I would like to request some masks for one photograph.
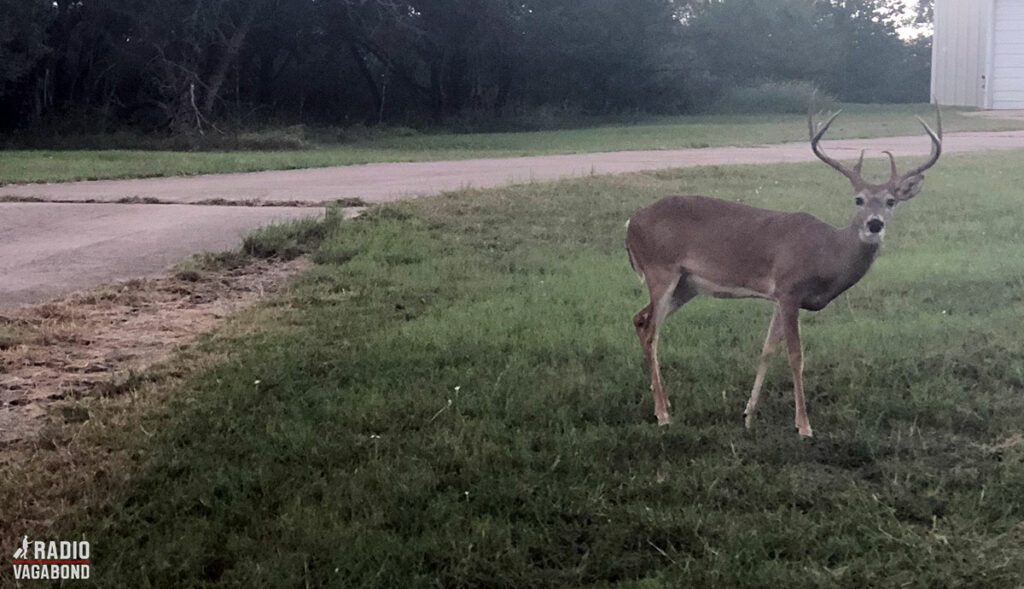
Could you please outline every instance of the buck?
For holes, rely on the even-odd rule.
[[[925,163],[901,175],[891,152],[886,151],[892,172],[887,183],[868,184],[861,175],[864,151],[852,169],[825,154],[819,143],[840,112],[836,112],[822,125],[816,125],[810,113],[808,123],[811,149],[818,158],[845,176],[853,186],[855,211],[848,227],[836,228],[808,214],[778,212],[700,196],[671,196],[637,212],[627,223],[626,246],[630,264],[647,284],[651,302],[632,319],[650,369],[655,415],[660,425],[670,424],[670,403],[662,382],[657,351],[660,327],[671,314],[700,294],[721,298],[762,298],[776,303],[745,412],[745,426],[750,429],[771,354],[784,339],[793,376],[796,427],[801,437],[813,436],[805,405],[799,310],[819,311],[865,276],[876,257],[895,206],[919,194],[924,172],[936,164],[942,150],[942,117],[936,106],[937,133],[918,117],[931,141],[931,155]]]

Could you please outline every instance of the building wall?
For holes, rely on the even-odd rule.
[[[1024,0],[996,0],[994,18],[990,69],[992,82],[990,89],[988,106],[992,108],[1024,109]]]
[[[994,0],[935,0],[934,29],[932,65],[932,100],[943,105],[971,106],[985,109],[988,92],[987,86],[990,75],[988,65]]]

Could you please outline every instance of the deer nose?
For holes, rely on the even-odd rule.
[[[881,232],[884,227],[884,222],[877,218],[875,219],[870,219],[867,223],[867,227],[871,233],[877,233]]]

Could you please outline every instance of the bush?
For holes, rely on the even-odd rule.
[[[296,150],[308,147],[308,143],[306,139],[306,131],[304,125],[295,125],[287,127],[253,132],[244,132],[237,135],[235,149],[252,150]]]
[[[531,107],[516,108],[511,106],[498,113],[491,109],[465,109],[457,114],[446,117],[438,127],[445,132],[460,134],[506,132],[529,132],[579,128],[595,124],[636,121],[640,114],[630,111],[625,113],[613,114],[606,113],[598,115],[585,112],[581,107],[564,105],[539,105]]]
[[[814,96],[815,110],[834,110],[839,104],[833,96],[820,92],[813,83],[800,81],[769,81],[756,86],[737,87],[727,90],[724,95],[712,108],[713,112],[734,114],[747,113],[775,113],[786,114],[807,112],[810,101]]]
[[[319,130],[317,137],[322,143],[357,143],[415,136],[421,134],[418,130],[410,127],[397,125],[393,126],[384,124],[369,126],[362,123],[357,123],[349,126],[339,128],[333,127],[324,128]]]

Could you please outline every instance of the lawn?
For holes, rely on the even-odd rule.
[[[654,118],[640,124],[599,126],[590,128],[532,132],[460,134],[428,133],[407,135],[383,133],[344,144],[326,142],[314,143],[307,149],[279,151],[237,151],[189,152],[185,151],[69,150],[0,150],[0,184],[188,175],[318,167],[384,162],[440,160],[631,150],[651,150],[806,141],[804,117],[800,115],[758,115],[718,115]],[[878,137],[922,132],[913,115],[933,116],[929,105],[849,105],[830,133],[831,138]],[[963,109],[946,108],[945,123],[946,131],[1024,129],[1024,121],[1000,120],[963,116]]]
[[[241,314],[168,371],[181,374],[131,391],[130,399],[83,400],[91,420],[48,435],[30,461],[0,468],[0,498],[27,519],[33,488],[63,487],[55,537],[90,539],[94,556],[93,581],[98,586],[564,587],[585,585],[634,587],[1015,586],[1024,574],[1024,346],[1019,333],[1024,313],[1022,170],[1018,153],[945,157],[927,178],[922,194],[896,211],[882,256],[865,279],[821,313],[804,313],[805,379],[815,439],[801,441],[793,427],[791,381],[783,355],[772,364],[754,430],[744,430],[742,415],[771,311],[768,302],[697,299],[671,319],[662,338],[662,367],[674,408],[674,425],[657,428],[632,318],[646,294],[625,260],[623,223],[634,210],[667,194],[695,192],[844,222],[853,208],[846,181],[820,164],[724,167],[661,171],[456,193],[375,210],[359,221],[267,230],[251,243],[278,244],[288,231],[327,237],[312,249],[316,264],[285,296]],[[71,463],[65,470],[46,469],[56,455]]]

